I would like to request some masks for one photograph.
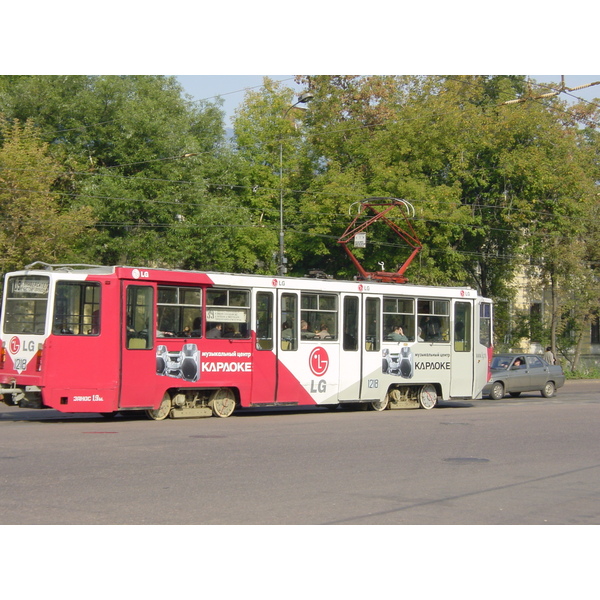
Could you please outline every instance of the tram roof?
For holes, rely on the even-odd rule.
[[[235,286],[245,285],[253,287],[291,289],[333,292],[362,293],[369,292],[378,294],[399,293],[411,295],[444,296],[474,298],[480,296],[476,290],[468,286],[431,286],[406,283],[402,284],[380,282],[368,280],[343,280],[327,278],[303,277],[284,277],[254,274],[241,274],[207,271],[197,271],[161,268],[122,266],[110,266],[79,264],[51,264],[36,262],[13,274],[40,274],[71,275],[75,277],[83,275],[109,276],[114,275],[118,278],[161,283],[192,285],[212,285]]]

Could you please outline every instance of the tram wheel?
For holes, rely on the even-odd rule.
[[[421,407],[427,410],[434,408],[437,403],[437,392],[434,385],[430,384],[425,384],[419,391],[419,403]]]
[[[214,416],[225,418],[231,416],[235,409],[236,403],[234,394],[231,389],[226,388],[222,388],[212,393],[209,403],[209,405],[212,409]]]
[[[377,412],[383,411],[387,409],[389,405],[389,396],[387,393],[382,400],[372,401],[370,404],[370,408],[375,411],[379,411]]]
[[[166,393],[163,398],[160,405],[157,410],[149,409],[151,410],[146,410],[146,414],[150,419],[158,421],[166,419],[169,415],[172,407],[172,403],[170,395]]]

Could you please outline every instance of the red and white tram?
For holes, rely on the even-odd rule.
[[[492,303],[470,288],[436,287],[357,281],[262,276],[113,266],[51,265],[36,263],[21,271],[6,274],[2,303],[0,389],[6,403],[26,408],[52,408],[62,412],[111,414],[142,409],[153,419],[231,415],[236,407],[308,405],[328,406],[365,404],[374,409],[420,407],[431,409],[439,400],[478,398],[488,378],[488,367],[492,352]]]

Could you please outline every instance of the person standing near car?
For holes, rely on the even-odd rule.
[[[556,364],[556,360],[552,351],[552,347],[548,346],[543,356],[544,360],[549,364],[551,365],[555,365]]]

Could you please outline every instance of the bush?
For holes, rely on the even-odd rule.
[[[569,369],[564,369],[566,379],[600,379],[600,368],[596,367],[588,368],[583,367],[576,370],[577,371],[572,371]]]

